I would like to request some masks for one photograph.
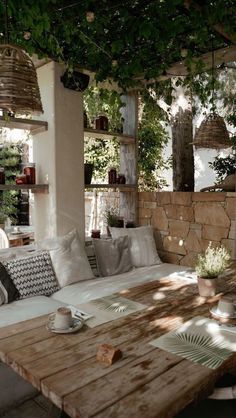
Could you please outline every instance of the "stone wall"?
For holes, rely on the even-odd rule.
[[[181,265],[193,266],[197,255],[206,249],[210,241],[215,245],[223,244],[230,251],[232,259],[236,260],[236,193],[212,192],[139,192],[139,225],[153,225],[158,252],[163,261]]]

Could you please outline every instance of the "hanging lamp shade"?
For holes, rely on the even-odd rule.
[[[43,113],[43,111],[37,77],[36,70],[33,63],[28,55],[21,47],[9,44],[2,44],[0,47],[0,109],[7,112],[24,114],[37,113]]]
[[[215,113],[211,113],[203,120],[199,128],[196,133],[194,140],[192,144],[196,147],[201,148],[210,148],[214,149],[229,148],[232,144],[230,143],[229,136],[224,120],[222,117]]]

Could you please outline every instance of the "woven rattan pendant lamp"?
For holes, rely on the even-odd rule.
[[[213,104],[213,110],[210,114],[205,117],[196,133],[193,143],[194,146],[198,148],[209,148],[214,149],[229,148],[231,145],[229,138],[229,133],[228,133],[224,119],[215,112],[215,107]],[[212,92],[212,101],[214,104],[214,51],[212,46],[212,83],[213,87]]]
[[[16,113],[21,114],[42,113],[43,111],[37,77],[36,70],[32,61],[26,52],[20,47],[9,43],[8,18],[8,13],[7,0],[4,0],[5,6],[5,43],[0,45],[0,109],[4,112],[8,114]]]

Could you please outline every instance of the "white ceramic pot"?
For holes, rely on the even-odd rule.
[[[217,292],[218,278],[212,278],[210,279],[198,277],[198,285],[199,295],[205,297],[210,297],[214,296]]]

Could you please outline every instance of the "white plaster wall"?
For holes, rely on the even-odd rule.
[[[84,237],[84,181],[83,158],[83,106],[82,93],[72,91],[64,88],[60,81],[60,77],[64,69],[61,65],[51,62],[37,69],[40,89],[44,112],[40,119],[48,121],[48,131],[39,134],[34,137],[33,146],[34,161],[36,162],[36,172],[37,182],[44,183],[48,179],[49,187],[49,194],[35,194],[34,220],[35,226],[35,236],[36,240],[59,235],[63,235],[73,228],[77,228],[82,238]]]

